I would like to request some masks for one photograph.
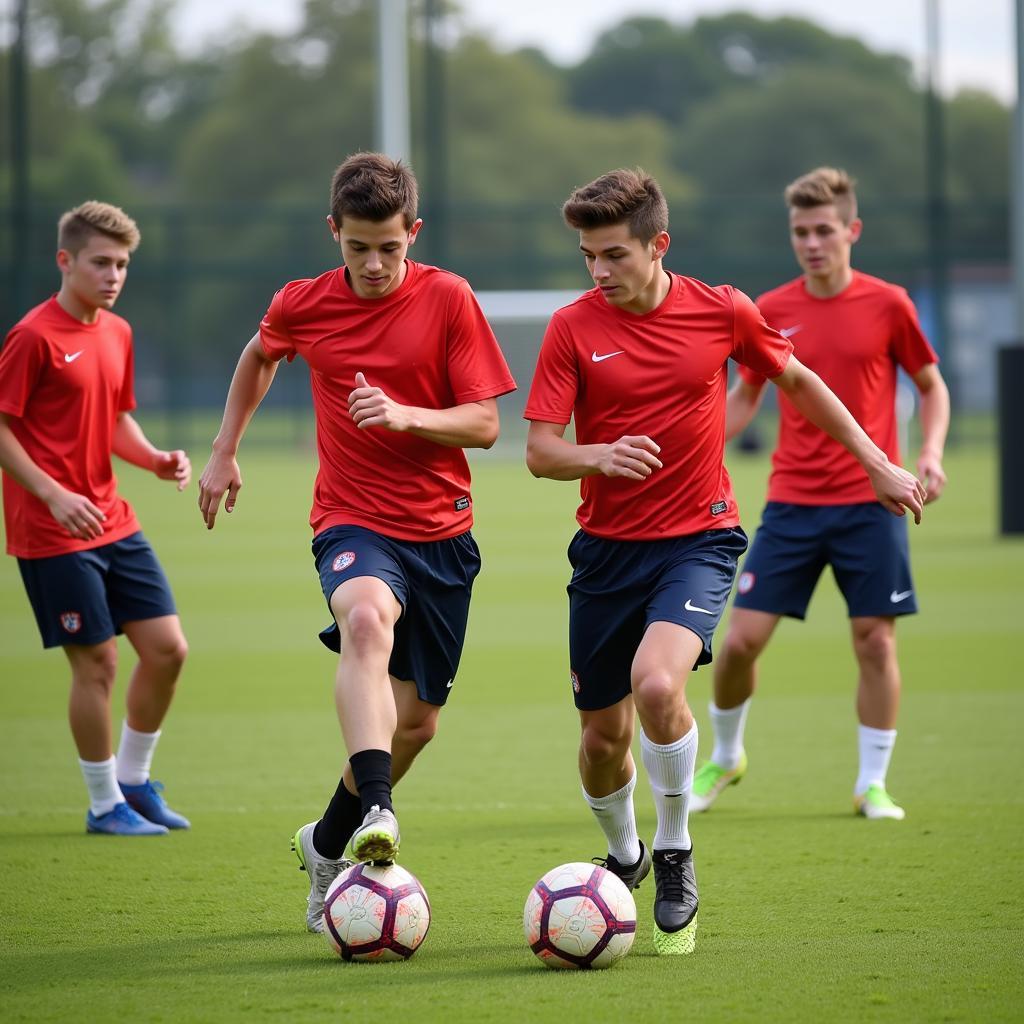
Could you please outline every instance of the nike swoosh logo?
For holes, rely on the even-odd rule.
[[[70,363],[77,359],[82,353],[83,355],[84,350],[79,350],[78,352],[71,354],[65,354],[64,358],[65,358],[66,363]]]
[[[783,338],[789,339],[794,334],[798,332],[802,329],[802,324],[798,324],[781,330],[779,332]]]
[[[624,349],[606,354],[600,355],[595,350],[592,354],[592,361],[596,363],[600,362],[617,355],[624,354]]]
[[[904,592],[898,592],[894,589],[890,595],[890,599],[891,603],[897,603],[901,602],[910,596],[913,592],[911,589]]]
[[[452,688],[454,680],[450,679],[446,684],[446,688]]]
[[[684,609],[688,611],[701,613],[711,615],[714,613],[710,610],[693,605],[690,599],[687,599],[684,605]]]

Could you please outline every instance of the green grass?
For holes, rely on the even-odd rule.
[[[332,704],[333,659],[315,639],[325,617],[304,528],[312,473],[308,454],[242,453],[246,482],[237,511],[211,534],[202,529],[194,498],[126,468],[121,477],[172,579],[192,652],[154,764],[173,804],[192,818],[193,831],[155,840],[115,840],[84,835],[86,802],[65,720],[66,672],[60,652],[42,653],[13,559],[0,565],[0,893],[0,1017],[5,1021],[435,1020],[440,1021],[1011,1021],[1022,1016],[1020,856],[1023,831],[1021,642],[1024,542],[996,538],[994,460],[988,451],[969,448],[949,457],[950,490],[911,534],[922,614],[899,625],[905,696],[890,786],[909,813],[905,823],[865,822],[849,813],[856,754],[852,660],[843,608],[830,579],[822,580],[807,623],[784,623],[766,655],[748,730],[749,776],[693,824],[702,902],[697,954],[682,960],[655,957],[650,934],[652,885],[639,889],[640,931],[630,957],[610,972],[566,974],[544,970],[522,942],[521,911],[529,887],[548,867],[604,852],[599,833],[580,797],[575,762],[578,728],[567,681],[564,547],[573,529],[574,485],[533,480],[519,462],[491,454],[475,459],[477,534],[484,556],[464,661],[436,740],[398,791],[406,865],[421,878],[433,902],[433,927],[421,951],[406,965],[346,965],[303,928],[305,883],[287,846],[292,831],[321,813],[344,757]],[[755,526],[768,466],[731,457],[747,525]],[[704,670],[689,685],[707,752],[710,673]],[[636,800],[643,834],[653,833],[652,805],[642,779]]]

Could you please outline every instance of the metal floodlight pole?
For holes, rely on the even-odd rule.
[[[442,38],[443,16],[438,0],[425,0],[425,82],[424,95],[425,154],[428,200],[425,206],[430,219],[429,229],[431,261],[447,267],[448,251],[449,211],[448,207],[447,112],[445,61]]]
[[[1011,198],[1013,211],[1012,248],[1014,268],[1014,285],[1016,316],[1015,329],[1018,342],[1024,345],[1024,0],[1016,0],[1015,8],[1016,70],[1017,92],[1011,140],[1012,157],[1011,176]]]
[[[408,0],[378,0],[377,9],[378,38],[377,145],[379,151],[395,159],[409,161],[411,148],[410,141],[408,46]]]
[[[1017,96],[1011,132],[1011,184],[1012,224],[1011,237],[1016,338],[998,350],[996,367],[999,452],[1000,530],[1003,535],[1024,535],[1024,406],[1020,399],[1024,381],[1024,0],[1015,0],[1015,19]]]
[[[934,333],[932,340],[947,365],[952,364],[948,326],[948,219],[945,128],[940,65],[941,45],[939,0],[925,0],[926,56],[925,160],[928,254],[930,283],[933,291]],[[955,395],[955,372],[947,374],[947,383]]]
[[[11,311],[23,311],[29,304],[30,278],[30,195],[29,172],[27,38],[28,12],[28,0],[19,0],[15,15],[15,37],[10,56],[10,115],[11,149],[10,224]]]

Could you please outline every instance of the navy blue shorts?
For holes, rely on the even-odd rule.
[[[804,619],[812,593],[825,567],[830,565],[851,617],[897,616],[916,613],[917,608],[910,568],[907,517],[897,517],[875,502],[828,506],[810,506],[773,502],[766,504],[760,524],[738,580],[735,607]]]
[[[567,588],[570,604],[569,638],[571,677],[575,703],[580,710],[598,710],[614,705],[630,694],[632,661],[650,623],[663,620],[684,626],[700,637],[704,647],[694,667],[712,661],[712,637],[726,605],[734,579],[737,561],[748,545],[745,533],[738,527],[655,541],[625,541],[602,539],[578,530],[567,551],[574,572]]]
[[[423,542],[400,541],[358,526],[334,526],[313,538],[313,552],[327,604],[338,586],[356,577],[373,576],[386,582],[403,608],[396,628],[388,673],[397,679],[414,681],[421,701],[444,706],[458,669],[465,638],[473,582],[481,567],[480,553],[470,531],[446,540]],[[336,621],[319,633],[321,641],[331,650],[340,653],[340,632]]]
[[[23,581],[38,624],[44,647],[99,644],[122,632],[122,624],[176,614],[175,603],[165,575],[152,549],[141,531],[126,538],[88,550],[49,557],[17,560]]]

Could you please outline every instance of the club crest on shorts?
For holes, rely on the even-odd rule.
[[[753,588],[756,578],[754,573],[748,572],[744,572],[739,575],[737,590],[741,594],[746,594]]]
[[[69,611],[61,614],[59,618],[61,625],[65,631],[72,634],[76,633],[81,629],[82,623],[82,618],[79,612]]]
[[[575,672],[576,671],[570,671],[570,680],[574,692],[578,694],[581,690],[581,686],[579,678]]]
[[[343,571],[352,565],[356,559],[356,554],[351,551],[345,551],[336,556],[332,564],[333,571],[338,572]]]

